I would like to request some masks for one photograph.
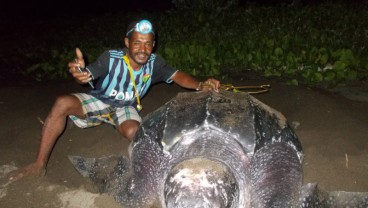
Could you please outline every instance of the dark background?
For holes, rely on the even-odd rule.
[[[105,0],[101,1],[97,0],[93,1],[81,0],[65,0],[61,1],[55,0],[38,0],[34,1],[20,0],[5,0],[0,3],[0,9],[1,11],[0,16],[2,20],[30,20],[37,19],[69,16],[92,15],[97,15],[112,12],[137,11],[157,12],[164,11],[174,7],[170,0],[142,0],[138,1],[132,0]],[[239,6],[244,6],[248,4],[265,5],[285,4],[294,2],[298,2],[302,4],[314,4],[322,2],[327,2],[327,0],[239,0]],[[365,0],[339,0],[331,1],[328,2],[337,2],[356,3],[367,1]]]
[[[154,1],[144,0],[138,1],[114,0],[92,1],[80,0],[82,1],[72,0],[55,1],[51,0],[48,1],[44,0],[32,1],[20,0],[6,0],[2,4],[2,16],[6,18],[7,17],[17,17],[38,18],[49,17],[66,16],[70,15],[75,16],[82,15],[97,14],[101,14],[109,12],[118,12],[136,10],[136,11],[141,10],[154,11],[161,10],[161,11],[169,8],[172,6],[171,1],[166,0],[158,1]]]

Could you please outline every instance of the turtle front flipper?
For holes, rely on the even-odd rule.
[[[129,171],[130,167],[129,158],[122,156],[111,156],[99,158],[86,158],[79,156],[68,156],[70,161],[71,161],[75,168],[82,176],[90,178],[93,182],[98,188],[101,193],[113,191],[113,186],[111,183],[118,177],[120,177]]]

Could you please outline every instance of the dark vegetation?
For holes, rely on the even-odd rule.
[[[332,86],[348,80],[367,80],[368,74],[368,2],[347,3],[335,1],[335,3],[312,1],[308,2],[298,1],[275,3],[268,1],[260,4],[244,3],[238,1],[194,0],[173,0],[174,8],[158,12],[149,11],[135,12],[114,12],[95,15],[90,14],[53,17],[46,20],[19,21],[17,25],[12,22],[4,22],[7,33],[0,36],[4,45],[0,52],[2,76],[12,76],[20,74],[38,80],[69,79],[67,63],[74,58],[74,49],[79,46],[89,62],[93,61],[106,49],[123,47],[122,40],[126,26],[132,20],[138,18],[151,19],[158,31],[157,50],[171,65],[196,76],[213,76],[222,77],[232,74],[240,74],[252,71],[268,77],[279,77],[291,84],[305,84],[313,86],[322,83]]]

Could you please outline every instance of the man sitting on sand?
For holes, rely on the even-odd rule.
[[[191,76],[181,71],[174,69],[167,64],[163,58],[152,52],[155,45],[155,31],[150,21],[146,20],[138,20],[129,24],[124,37],[124,41],[126,48],[117,50],[110,50],[103,52],[96,61],[86,66],[82,53],[77,47],[76,52],[76,60],[68,63],[69,71],[79,84],[83,84],[90,83],[94,89],[88,93],[78,93],[59,96],[56,100],[46,119],[42,132],[41,141],[36,161],[15,172],[11,173],[9,177],[10,180],[17,180],[23,177],[31,175],[36,175],[41,176],[45,175],[47,163],[53,147],[65,128],[67,116],[78,126],[82,128],[97,126],[103,123],[107,123],[113,125],[123,137],[132,142],[142,120],[138,112],[143,108],[139,100],[147,93],[150,86],[158,82],[175,83],[184,88],[205,91],[213,90],[218,91],[220,84],[218,80],[210,78],[203,84]]]

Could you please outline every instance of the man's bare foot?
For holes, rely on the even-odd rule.
[[[40,165],[36,163],[32,163],[18,170],[13,171],[8,174],[8,179],[11,181],[16,181],[24,177],[31,176],[44,176],[46,173],[46,169],[44,165]]]

